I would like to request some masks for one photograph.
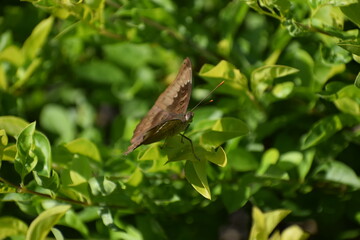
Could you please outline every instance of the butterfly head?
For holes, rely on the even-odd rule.
[[[193,118],[194,114],[192,111],[188,111],[185,115],[185,121],[187,122],[191,122]]]

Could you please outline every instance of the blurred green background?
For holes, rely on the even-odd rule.
[[[0,239],[43,239],[51,230],[50,237],[60,239],[270,239],[306,239],[358,239],[360,235],[359,181],[360,101],[359,48],[360,2],[356,0],[326,1],[315,0],[303,1],[242,1],[106,0],[68,1],[48,0],[24,1],[2,0],[0,8],[0,187]],[[193,61],[193,91],[189,108],[195,105],[221,81],[226,82],[210,96],[215,101],[199,106],[187,135],[192,139],[198,149],[203,149],[200,162],[193,161],[181,152],[173,152],[172,148],[177,147],[179,139],[175,138],[162,150],[162,143],[141,147],[125,158],[122,154],[129,144],[135,126],[151,107],[160,93],[173,81],[182,62],[187,56]],[[280,211],[262,215],[255,206],[265,212]],[[63,207],[64,203],[71,204],[71,208]],[[290,228],[296,224],[300,229]]]

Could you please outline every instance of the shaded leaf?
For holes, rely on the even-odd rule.
[[[302,145],[302,149],[306,149],[316,145],[324,141],[342,129],[347,126],[351,126],[357,123],[357,120],[350,115],[342,114],[337,114],[339,115],[335,115],[323,118],[313,125],[309,132],[305,135]]]
[[[249,130],[246,124],[242,121],[238,119],[234,118],[224,118],[217,120],[212,127],[211,130],[206,132],[201,136],[200,141],[203,144],[211,146],[216,148],[228,140],[237,137],[247,134]]]
[[[337,161],[331,161],[331,162],[321,165],[317,168],[315,172],[321,178],[325,180],[347,185],[357,188],[357,189],[360,188],[360,180],[353,169],[341,162]]]

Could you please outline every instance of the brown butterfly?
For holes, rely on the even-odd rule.
[[[186,129],[192,120],[194,113],[191,111],[186,112],[188,107],[192,88],[192,70],[190,58],[186,58],[183,62],[181,67],[175,79],[160,96],[159,96],[154,105],[137,126],[131,140],[131,144],[124,154],[127,155],[141,145],[153,143],[161,140],[167,137],[173,136],[180,133]],[[186,139],[190,141],[193,153],[197,159],[191,140],[182,134],[181,135]]]

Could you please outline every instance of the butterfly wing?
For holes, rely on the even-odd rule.
[[[148,137],[148,131],[154,128],[158,127],[167,121],[173,120],[175,116],[185,115],[187,110],[190,99],[192,87],[192,73],[191,62],[189,58],[186,58],[183,62],[181,67],[175,79],[158,98],[153,106],[147,114],[136,127],[134,134],[131,140],[131,144],[125,153],[125,155],[131,152],[140,145],[144,143],[144,136],[147,135]]]

